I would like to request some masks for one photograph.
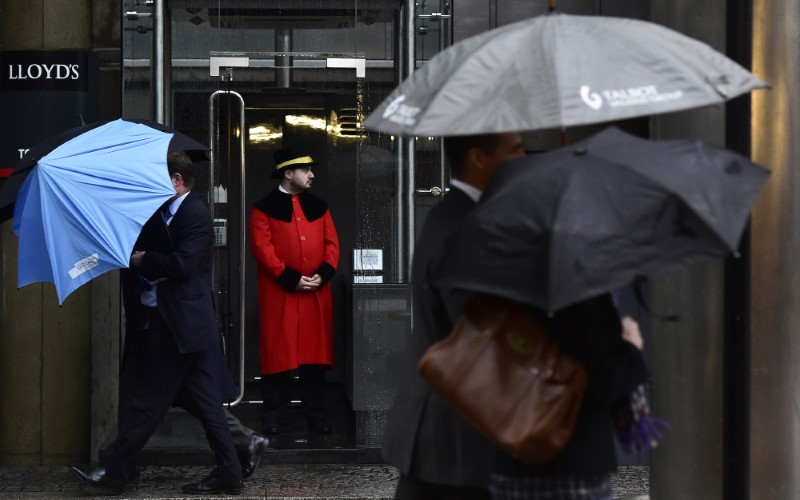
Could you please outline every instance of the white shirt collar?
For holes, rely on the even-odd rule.
[[[476,203],[478,203],[482,194],[481,190],[465,182],[455,178],[451,178],[451,187],[455,187],[462,191]]]
[[[170,203],[169,207],[170,213],[174,216],[182,203],[190,191],[187,191],[187,192],[177,198]]]

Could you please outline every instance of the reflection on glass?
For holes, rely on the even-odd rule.
[[[251,126],[249,129],[249,133],[248,137],[251,144],[266,144],[274,142],[280,139],[283,135],[281,130],[274,128],[269,125],[260,124],[260,125]]]
[[[326,130],[326,123],[325,119],[304,115],[286,115],[285,122],[290,125],[307,127],[318,130]]]
[[[342,138],[359,138],[363,132],[356,108],[341,108],[341,114],[337,114],[335,111],[331,112],[330,118],[327,122],[324,118],[306,115],[297,115],[289,114],[285,116],[285,124],[296,127],[304,127],[316,130],[325,131],[332,136]]]
[[[363,118],[358,108],[342,107],[339,115],[333,113],[332,119],[333,121],[331,133],[339,137],[356,138],[360,138],[364,133],[361,123]]]

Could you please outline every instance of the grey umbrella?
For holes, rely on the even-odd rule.
[[[703,43],[660,25],[633,19],[550,13],[492,30],[464,40],[439,53],[395,89],[365,121],[366,128],[394,135],[417,136],[460,135],[569,127],[617,120],[694,108],[722,102],[766,85],[732,60]]]
[[[646,141],[612,127],[573,145],[507,162],[495,172],[478,206],[467,217],[436,280],[438,286],[505,297],[550,311],[629,285],[637,276],[646,276],[703,259],[725,255],[736,250],[753,205],[770,172],[737,153],[696,140]]]

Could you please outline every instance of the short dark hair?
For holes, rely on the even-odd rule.
[[[170,177],[176,173],[180,173],[184,184],[187,188],[191,189],[194,185],[195,171],[192,161],[186,152],[182,151],[170,151],[167,156],[167,164]]]
[[[443,146],[446,156],[450,162],[451,174],[456,176],[463,172],[467,158],[467,153],[470,148],[477,148],[485,153],[490,154],[494,152],[499,144],[500,134],[479,134],[481,135],[448,136],[443,138]]]

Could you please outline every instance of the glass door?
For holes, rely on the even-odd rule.
[[[328,202],[336,225],[342,251],[336,276],[331,283],[334,300],[335,369],[329,376],[329,411],[340,415],[338,429],[348,429],[326,441],[341,439],[340,445],[354,442],[354,425],[345,390],[351,358],[351,314],[349,297],[352,271],[350,250],[368,240],[371,247],[390,249],[391,244],[391,201],[394,155],[371,142],[361,127],[363,120],[365,61],[362,56],[346,54],[278,53],[211,53],[210,74],[219,77],[219,88],[209,96],[209,143],[212,153],[209,199],[218,229],[215,277],[221,328],[228,350],[230,367],[239,376],[242,404],[260,405],[257,282],[257,265],[249,249],[248,224],[251,206],[278,185],[270,176],[274,169],[273,152],[288,146],[301,146],[318,162],[312,192]],[[247,84],[250,78],[261,78],[265,81],[257,91]],[[290,432],[284,445],[291,446],[295,436]]]
[[[197,188],[204,191],[216,225],[215,286],[221,331],[231,370],[242,391],[239,404],[232,409],[252,428],[259,424],[247,416],[259,404],[255,272],[246,232],[251,204],[275,186],[267,176],[272,167],[272,151],[297,140],[315,152],[321,163],[313,192],[328,201],[339,233],[341,254],[337,276],[333,282],[335,317],[335,368],[328,381],[342,390],[343,405],[351,410],[348,436],[333,446],[374,446],[379,443],[382,421],[394,394],[396,363],[410,333],[410,307],[408,281],[414,234],[445,184],[445,170],[438,138],[401,139],[365,131],[360,124],[406,74],[449,44],[449,2],[399,2],[395,0],[298,0],[290,2],[259,0],[176,0],[149,2],[123,1],[123,115],[128,118],[154,118],[162,109],[165,123],[212,147],[212,157]]]

